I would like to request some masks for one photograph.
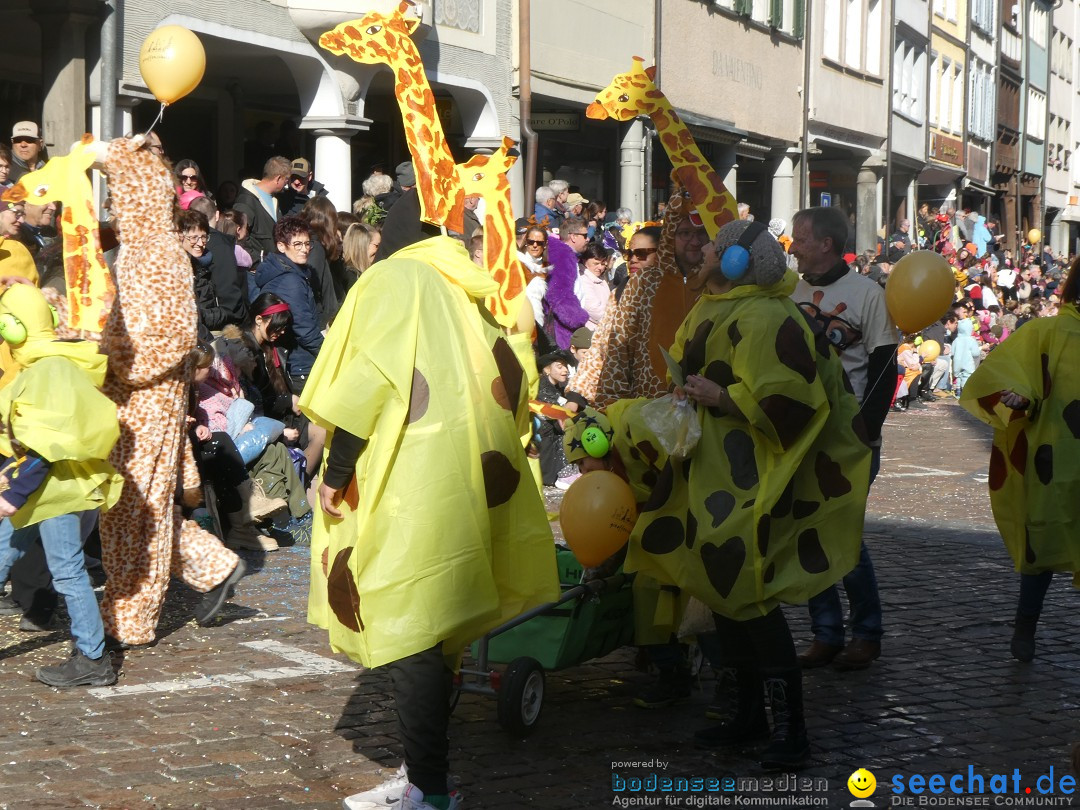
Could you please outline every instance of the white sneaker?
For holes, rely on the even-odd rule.
[[[400,798],[392,807],[396,810],[435,810],[434,805],[424,801],[424,794],[414,785],[408,784]],[[460,794],[456,791],[451,791],[450,796],[449,810],[459,810],[462,806]]]
[[[343,802],[344,810],[375,810],[389,808],[400,799],[405,787],[409,784],[404,763],[397,770],[392,777],[374,788],[345,798]]]

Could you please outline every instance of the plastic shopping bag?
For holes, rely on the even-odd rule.
[[[688,399],[679,400],[672,394],[668,394],[642,406],[641,415],[646,426],[655,436],[666,452],[673,458],[682,459],[689,457],[701,436],[701,430],[698,414],[692,402]]]

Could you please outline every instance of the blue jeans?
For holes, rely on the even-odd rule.
[[[842,579],[848,597],[852,626],[852,638],[878,642],[883,634],[882,621],[882,611],[874,569],[867,548],[862,543],[858,562],[854,569]],[[809,600],[811,627],[815,639],[832,646],[843,646],[845,639],[844,614],[837,586],[833,585]],[[872,485],[880,468],[880,447],[873,447],[872,452],[870,479]]]
[[[8,519],[0,523],[0,582],[6,581],[12,566],[40,534],[48,567],[52,575],[55,589],[64,597],[71,622],[71,630],[76,646],[88,658],[99,659],[104,651],[104,631],[99,607],[89,576],[86,571],[80,532],[80,519],[78,514],[67,514],[48,519],[40,523],[15,531]]]

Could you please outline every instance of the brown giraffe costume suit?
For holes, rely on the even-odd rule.
[[[700,289],[693,289],[677,265],[674,252],[675,231],[689,212],[689,203],[674,172],[672,178],[672,193],[666,212],[658,253],[658,265],[631,276],[618,303],[609,306],[594,335],[591,347],[567,389],[579,393],[597,408],[603,410],[617,400],[642,397],[655,398],[668,392],[667,367],[659,350],[670,348],[680,325],[699,297]]]
[[[207,592],[225,580],[237,565],[238,557],[192,521],[184,520],[175,499],[182,464],[184,488],[198,487],[185,427],[191,371],[190,353],[196,345],[197,316],[190,261],[179,243],[173,223],[174,192],[172,175],[158,157],[123,138],[110,144],[106,164],[114,212],[120,225],[121,249],[116,264],[117,298],[102,335],[102,350],[110,357],[104,391],[118,406],[121,436],[109,460],[125,480],[122,495],[115,507],[101,516],[100,530],[104,564],[108,578],[101,607],[106,632],[129,645],[152,642],[171,573],[199,592]]]

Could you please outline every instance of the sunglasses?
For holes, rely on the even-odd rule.
[[[635,258],[640,261],[644,261],[651,255],[657,252],[659,248],[654,247],[648,248],[628,249],[621,251],[625,259]]]
[[[535,246],[543,246],[547,244],[547,240],[528,240],[528,239],[524,241],[526,245]]]
[[[13,144],[28,143],[37,143],[38,139],[31,138],[25,137],[20,137],[18,138],[13,138],[12,141]]]
[[[189,181],[193,181],[193,182],[197,180],[197,174],[181,174],[182,180]]]

